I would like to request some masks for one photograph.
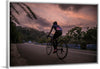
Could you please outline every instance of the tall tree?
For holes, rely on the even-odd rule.
[[[17,5],[21,7],[19,8],[22,8],[25,13],[26,13],[29,18],[33,20],[33,19],[37,19],[36,14],[32,11],[30,7],[24,3],[12,3],[14,2],[10,3],[10,15],[11,19],[9,19],[13,22],[14,20],[17,24],[21,24],[20,23],[16,17],[14,16],[12,11],[14,10],[19,16],[20,14],[19,12],[14,5],[16,4]]]
[[[81,37],[82,29],[81,27],[75,27],[68,31],[67,35],[66,33],[66,39],[76,40],[75,41],[76,43],[80,42]]]

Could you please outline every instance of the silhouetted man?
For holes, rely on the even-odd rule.
[[[49,33],[48,36],[50,35],[53,29],[55,30],[55,34],[53,36],[53,42],[54,52],[52,53],[56,53],[57,51],[57,46],[58,42],[57,44],[57,38],[62,35],[62,28],[58,25],[56,21],[54,22],[53,23],[53,24]],[[55,39],[55,43],[54,41]]]

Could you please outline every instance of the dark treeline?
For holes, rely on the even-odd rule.
[[[97,27],[89,28],[88,26],[87,31],[82,31],[82,28],[80,27],[75,27],[73,28],[72,29],[68,31],[69,32],[65,34],[67,35],[64,36],[65,41],[70,44],[73,44],[71,43],[76,44],[80,44],[83,49],[86,49],[86,45],[89,44],[97,44]]]
[[[46,38],[46,34],[42,31],[39,31],[35,29],[24,27],[23,28],[20,26],[16,26],[15,23],[11,22],[10,25],[10,39],[11,43],[18,43],[30,41],[37,42],[41,42],[39,41],[43,38]]]
[[[89,28],[87,28],[87,31],[82,31],[82,28],[80,27],[76,27],[72,28],[72,29],[68,31],[69,32],[65,34],[67,35],[63,37],[67,40],[65,41],[70,41],[70,43],[78,43],[79,42],[80,43],[82,41],[86,41],[84,42],[91,44],[89,43],[96,44],[97,42],[97,27]]]

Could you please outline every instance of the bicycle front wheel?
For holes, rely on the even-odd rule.
[[[46,51],[47,55],[50,55],[52,51],[52,46],[51,42],[48,42],[46,47]]]
[[[68,53],[68,48],[67,44],[63,41],[60,41],[57,47],[57,55],[60,60],[64,59],[64,57],[65,59]]]

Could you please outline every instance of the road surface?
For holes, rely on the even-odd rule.
[[[21,56],[27,60],[29,66],[30,65],[46,65],[51,64],[49,65],[54,64],[74,64],[79,63],[77,64],[82,63],[97,63],[97,52],[95,51],[83,50],[73,49],[69,49],[68,52],[68,56],[63,60],[59,60],[57,56],[57,55],[52,53],[51,55],[47,55],[46,52],[46,46],[37,45],[26,43],[22,44],[18,44],[16,45],[19,52]]]

